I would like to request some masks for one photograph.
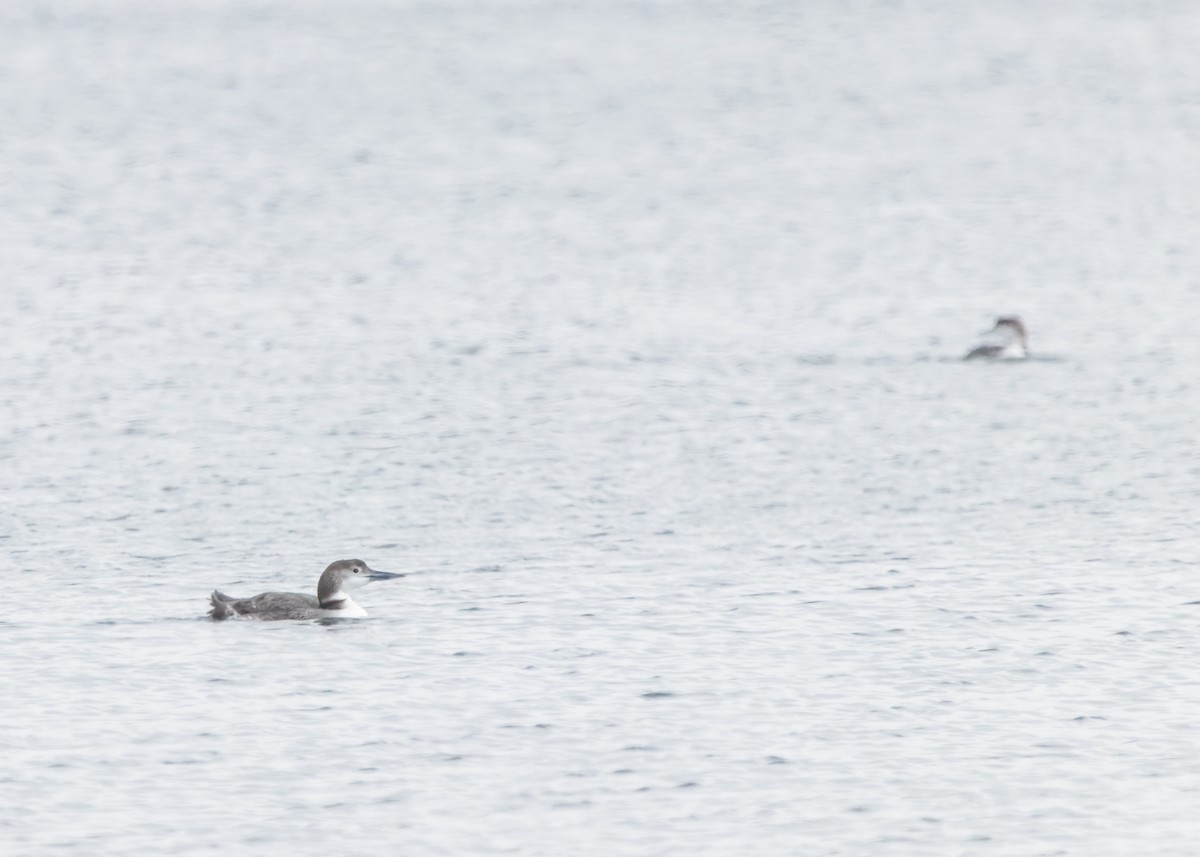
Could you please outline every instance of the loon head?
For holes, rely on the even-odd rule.
[[[1007,335],[1012,338],[1023,342],[1027,342],[1027,332],[1022,320],[1019,316],[1003,316],[998,318],[993,328],[989,333],[999,333]]]
[[[399,578],[405,575],[374,570],[361,560],[352,559],[336,561],[330,564],[322,574],[318,583],[318,599],[322,606],[331,603],[348,600],[348,591],[361,587],[373,581],[385,580]]]

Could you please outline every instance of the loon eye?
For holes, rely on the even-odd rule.
[[[353,570],[354,573],[357,574],[362,570],[358,567],[354,567]]]

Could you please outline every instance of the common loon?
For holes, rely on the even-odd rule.
[[[995,326],[984,335],[994,338],[993,341],[983,343],[970,350],[965,356],[964,360],[983,359],[989,360],[1004,359],[1012,360],[1028,358],[1029,354],[1027,330],[1019,316],[1005,316],[997,319]]]
[[[234,598],[215,590],[210,597],[212,607],[207,615],[214,620],[241,618],[264,620],[301,620],[331,618],[359,618],[368,616],[366,611],[348,596],[347,591],[361,587],[372,581],[400,578],[406,575],[373,570],[363,560],[338,560],[329,565],[319,578],[316,597],[298,593],[268,592],[248,598]]]

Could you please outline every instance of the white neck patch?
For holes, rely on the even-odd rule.
[[[340,589],[334,596],[323,602],[322,607],[339,617],[354,618],[359,618],[367,616],[367,612]]]

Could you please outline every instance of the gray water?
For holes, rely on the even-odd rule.
[[[1200,608],[1196,367],[1200,361],[1200,7],[1185,2],[516,2],[8,0],[0,8],[0,530],[6,608],[0,618],[0,848],[5,854],[824,855],[1194,855],[1200,847]],[[410,576],[360,592],[370,619],[332,623],[214,623],[204,619],[208,592],[311,591],[326,563],[346,556]],[[1035,360],[999,366],[958,361],[1000,312],[1027,320]]]

